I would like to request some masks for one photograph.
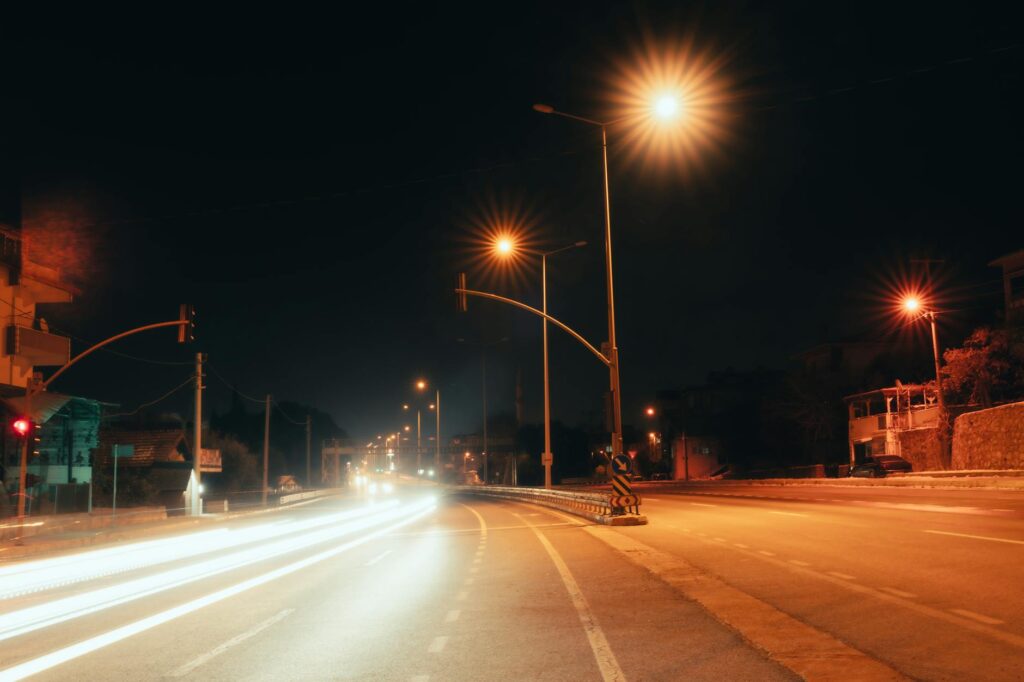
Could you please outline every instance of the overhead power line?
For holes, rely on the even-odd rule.
[[[184,387],[194,382],[195,376],[191,375],[182,382],[182,383],[156,399],[140,405],[135,409],[129,412],[106,415],[102,418],[109,419],[134,415],[146,408],[154,405],[166,399]]]

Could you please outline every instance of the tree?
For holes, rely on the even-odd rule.
[[[1021,340],[1020,330],[1013,328],[995,328],[986,326],[975,329],[960,348],[950,349],[944,352],[945,365],[942,370],[944,388],[948,402],[969,402],[987,407],[996,402],[1016,399],[1024,395],[1024,344]]]
[[[222,473],[216,474],[225,492],[249,491],[259,489],[262,484],[262,465],[257,460],[257,456],[243,443],[233,436],[212,431],[208,439],[209,443],[208,447],[220,449],[222,460]]]

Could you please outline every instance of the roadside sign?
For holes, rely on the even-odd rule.
[[[612,488],[616,495],[623,496],[632,495],[631,485],[627,476],[618,474],[613,476],[611,483],[612,484]]]
[[[624,495],[620,496],[614,496],[610,498],[610,503],[612,507],[619,508],[637,507],[640,503],[640,497],[636,495]]]
[[[632,468],[632,462],[630,458],[622,453],[612,458],[612,463],[613,471],[617,474],[629,473]]]
[[[222,458],[220,449],[201,448],[200,465],[200,473],[218,473],[222,472]]]
[[[114,444],[112,447],[112,457],[117,458],[130,457],[134,455],[134,444]]]

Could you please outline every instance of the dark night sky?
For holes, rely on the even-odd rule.
[[[656,389],[703,381],[709,369],[783,367],[801,350],[824,340],[889,337],[881,300],[890,284],[910,274],[909,258],[940,257],[950,337],[991,316],[999,301],[989,260],[1024,245],[1019,212],[1024,56],[1020,17],[996,5],[962,4],[947,12],[932,3],[894,9],[892,4],[654,3],[519,3],[434,6],[385,4],[330,16],[296,9],[272,14],[83,15],[9,22],[0,61],[14,134],[23,154],[27,230],[37,245],[34,258],[62,266],[84,292],[75,305],[47,311],[51,324],[82,339],[99,339],[131,325],[175,316],[178,302],[195,301],[201,317],[198,345],[176,347],[171,333],[136,339],[118,350],[149,360],[180,362],[202,349],[215,369],[245,392],[316,404],[361,437],[397,427],[414,378],[422,374],[441,383],[449,432],[473,429],[478,421],[479,354],[454,340],[511,338],[489,357],[492,410],[511,410],[516,366],[523,370],[528,418],[540,418],[540,329],[535,319],[474,300],[467,316],[457,315],[449,289],[469,258],[471,223],[490,209],[524,205],[536,220],[538,245],[587,239],[591,246],[551,261],[550,308],[598,343],[603,337],[604,296],[599,151],[594,130],[531,111],[536,100],[586,114],[607,115],[605,78],[638,45],[691,37],[700,51],[726,57],[721,77],[730,81],[729,139],[689,174],[648,172],[612,137],[612,194],[624,410],[629,423]],[[135,406],[175,386],[190,370],[107,354],[70,372],[57,389]],[[552,333],[553,416],[576,424],[600,409],[607,374],[582,348]],[[471,273],[477,282],[538,303],[537,273],[512,283]],[[222,407],[230,394],[211,376],[210,399]],[[188,409],[187,392],[167,406]]]

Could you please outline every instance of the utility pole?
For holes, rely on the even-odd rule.
[[[421,411],[418,407],[417,412],[417,435],[416,448],[417,452],[416,457],[417,474],[419,475],[422,468],[421,461]]]
[[[481,348],[482,403],[483,419],[483,453],[482,451],[483,464],[484,484],[488,484],[488,447],[487,402],[486,379],[486,348]]]
[[[435,403],[436,409],[436,434],[435,439],[436,443],[435,456],[435,471],[439,481],[441,477],[440,459],[441,445],[441,434],[440,430],[441,420],[441,412],[440,391],[438,387],[436,390],[436,399]]]
[[[193,468],[194,486],[192,495],[190,499],[192,514],[197,516],[201,514],[201,500],[199,488],[201,484],[202,424],[202,392],[204,387],[202,382],[203,374],[203,354],[197,351],[196,358],[195,383],[195,404],[193,450]]]
[[[265,426],[263,456],[263,475],[262,498],[262,504],[265,508],[267,504],[268,488],[269,443],[270,425],[271,395],[267,393],[265,407]]]
[[[312,488],[311,471],[311,415],[307,415],[306,422],[306,478],[307,488]]]

